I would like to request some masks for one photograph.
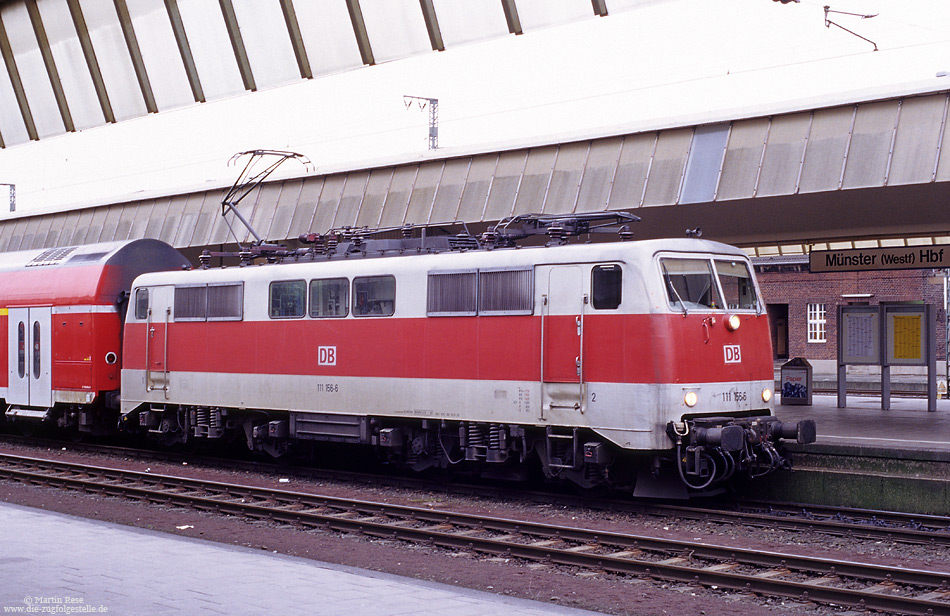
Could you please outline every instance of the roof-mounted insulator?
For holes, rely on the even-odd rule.
[[[630,229],[628,225],[624,225],[618,230],[618,234],[622,242],[623,241],[631,241],[633,238],[633,233]]]
[[[493,226],[481,234],[481,239],[488,249],[493,248],[496,244],[499,238],[498,233]]]
[[[565,228],[559,224],[553,224],[547,227],[547,234],[551,239],[550,244],[554,244],[558,245],[563,244],[566,242],[567,233]]]
[[[212,257],[210,250],[205,249],[199,256],[199,261],[201,269],[209,269]]]

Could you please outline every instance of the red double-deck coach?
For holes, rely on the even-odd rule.
[[[156,240],[140,240],[6,253],[0,253],[0,398],[6,421],[51,420],[62,427],[84,432],[100,432],[115,427],[118,414],[118,397],[120,386],[122,325],[128,294],[134,278],[142,273],[188,266],[188,261],[170,246]]]

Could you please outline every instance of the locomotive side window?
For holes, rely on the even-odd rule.
[[[592,270],[592,304],[594,309],[615,309],[620,305],[622,298],[622,267],[618,264],[595,266]]]
[[[274,318],[299,318],[304,316],[306,312],[306,300],[307,286],[305,280],[294,280],[290,281],[275,281],[270,284],[269,297],[269,317]]]
[[[310,316],[315,318],[330,317],[345,317],[348,313],[348,304],[349,282],[347,278],[334,278],[330,279],[312,280],[310,284]]]
[[[479,271],[478,278],[478,314],[531,314],[533,310],[533,269],[519,270]]]
[[[174,292],[174,321],[201,321],[205,320],[207,312],[207,288],[204,284],[200,286],[175,287]]]
[[[476,315],[477,272],[472,272],[441,272],[428,274],[427,315],[432,316],[449,316]]]
[[[391,276],[375,276],[373,277],[359,277],[353,279],[353,315],[358,317],[363,316],[390,316],[394,314],[395,302],[395,278]]]
[[[741,261],[721,261],[717,260],[715,264],[724,296],[726,307],[730,309],[756,309],[758,305],[752,277],[746,264]]]
[[[704,259],[664,258],[660,260],[670,306],[684,310],[693,309],[723,309],[723,303],[719,295],[711,265],[709,261]]]
[[[149,293],[147,288],[138,288],[135,293],[135,318],[138,320],[145,320],[148,318],[149,300]]]
[[[209,284],[207,288],[207,316],[209,320],[241,320],[243,316],[243,283],[229,283],[225,284]]]

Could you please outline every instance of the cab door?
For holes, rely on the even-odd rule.
[[[169,385],[168,348],[167,331],[172,312],[173,300],[173,286],[157,286],[137,289],[136,294],[144,293],[146,298],[145,310],[146,326],[145,334],[146,368],[146,391],[162,390],[166,399]]]
[[[51,361],[52,357],[51,324],[52,309],[48,307],[9,308],[8,315],[8,361],[9,383],[7,400],[9,404],[33,407],[48,408],[52,406]]]
[[[583,291],[583,275],[580,266],[554,266],[548,271],[547,282],[546,306],[544,306],[544,382],[577,383],[581,382],[582,366],[582,340],[583,312],[585,297]]]
[[[542,402],[546,410],[584,411],[586,396],[584,392],[584,368],[583,345],[584,313],[588,298],[585,288],[584,269],[577,264],[539,267],[539,277],[543,284],[542,307]]]

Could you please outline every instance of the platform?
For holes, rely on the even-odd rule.
[[[904,451],[908,450],[950,452],[950,399],[938,399],[936,412],[928,412],[927,398],[891,396],[889,410],[881,410],[881,396],[848,394],[845,408],[837,408],[837,395],[813,394],[813,405],[783,405],[777,402],[775,406],[775,415],[784,421],[796,421],[802,419],[815,419],[817,426],[817,436],[816,445],[836,445],[860,447],[871,447]]]
[[[816,420],[817,438],[814,443],[802,445],[790,441],[784,448],[791,456],[794,471],[773,474],[755,486],[754,496],[795,502],[945,516],[950,515],[950,400],[938,398],[935,412],[928,411],[928,400],[923,397],[891,397],[889,410],[881,410],[881,396],[847,395],[846,408],[838,408],[836,395],[815,394],[812,405],[775,405],[775,415],[782,420],[792,422],[807,418]]]
[[[0,613],[18,613],[154,615],[158,614],[223,615],[251,614],[368,616],[381,615],[446,616],[475,616],[492,613],[543,616],[547,615],[582,616],[590,612],[376,572],[84,519],[0,502]]]

